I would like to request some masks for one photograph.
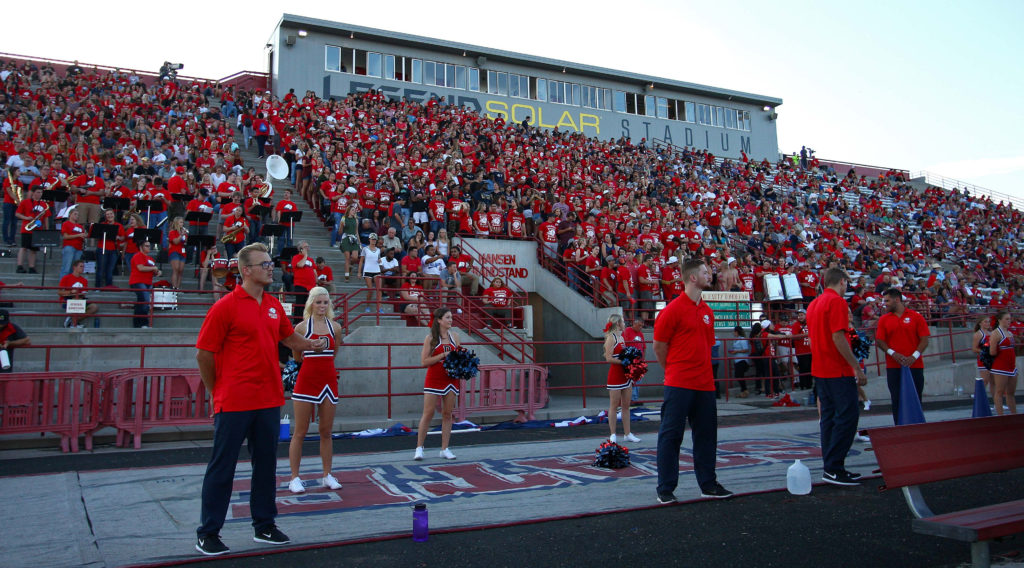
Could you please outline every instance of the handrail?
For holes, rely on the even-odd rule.
[[[158,78],[160,73],[146,70],[100,64],[79,62],[78,65],[84,69],[97,69],[103,71],[112,71],[117,70],[121,72],[138,74],[140,78],[149,79]],[[235,72],[220,79],[214,79],[180,74],[176,76],[178,80],[189,81],[196,81],[216,83],[223,83],[247,74],[267,79],[270,73],[257,71],[242,70]],[[31,56],[6,52],[0,52],[0,58],[13,58],[32,62],[47,63],[67,67],[72,65],[76,62],[59,59],[37,56]]]
[[[959,189],[960,191],[969,190],[974,198],[980,195],[987,196],[1011,204],[1018,210],[1024,210],[1024,198],[992,190],[959,180],[947,177],[924,170],[914,172],[910,173],[910,179],[914,179],[923,178],[927,184],[949,190]]]

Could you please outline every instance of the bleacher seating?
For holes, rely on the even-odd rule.
[[[1020,211],[956,191],[914,186],[893,169],[871,180],[852,171],[843,177],[812,159],[805,169],[788,157],[775,162],[722,159],[702,150],[619,140],[605,140],[511,124],[433,99],[425,103],[392,100],[376,92],[350,95],[337,101],[323,101],[311,94],[271,97],[257,89],[235,88],[201,80],[134,82],[134,74],[76,68],[51,69],[6,63],[3,89],[13,108],[45,119],[31,124],[14,120],[0,146],[8,165],[18,166],[20,148],[65,172],[73,186],[95,174],[107,185],[119,174],[156,173],[171,177],[177,167],[185,168],[188,192],[204,189],[205,176],[219,167],[241,171],[240,190],[250,190],[262,183],[242,157],[254,133],[248,125],[261,114],[268,116],[276,135],[270,138],[271,149],[305,165],[295,176],[299,191],[314,211],[329,223],[331,202],[337,212],[354,203],[370,221],[359,237],[384,232],[417,192],[444,204],[441,216],[421,225],[425,233],[445,228],[456,234],[509,238],[533,238],[544,219],[555,210],[574,212],[580,220],[572,233],[588,250],[610,232],[613,243],[581,261],[603,265],[608,255],[638,249],[655,255],[658,269],[674,254],[704,254],[717,272],[734,255],[740,271],[784,270],[787,259],[810,269],[837,260],[849,269],[877,276],[884,266],[894,270],[912,297],[931,287],[929,298],[945,311],[955,304],[953,288],[963,289],[968,304],[983,306],[991,303],[979,290],[995,287],[1006,292],[1004,301],[1024,302],[1023,270],[1018,258]],[[47,182],[24,169],[14,172],[24,185]],[[935,262],[944,263],[943,279],[923,279]],[[693,251],[675,244],[691,237],[690,222],[698,223]],[[738,245],[757,231],[764,249]],[[115,104],[116,114],[104,110],[93,97]],[[140,165],[143,157],[162,162],[158,167]],[[600,221],[593,225],[584,221],[591,213]],[[69,100],[58,101],[60,91],[71,93]],[[147,95],[159,104],[142,103]],[[524,223],[510,222],[524,214]]]

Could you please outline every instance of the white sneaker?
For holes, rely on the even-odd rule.
[[[624,439],[629,442],[633,443],[637,443],[641,441],[641,439],[631,433],[625,435]]]
[[[297,494],[304,493],[305,489],[301,480],[299,477],[294,477],[289,484],[289,490],[293,493]]]
[[[419,461],[423,459],[423,447],[417,447],[415,450],[414,458],[413,459],[417,461]]]
[[[439,456],[444,459],[453,460],[457,457],[448,448],[444,448],[446,449],[441,450]]]
[[[342,489],[342,484],[331,474],[327,474],[322,480],[322,484],[326,487],[332,490],[338,490]]]
[[[856,441],[864,443],[870,443],[871,441],[869,437],[869,436],[857,434],[855,437]]]
[[[616,434],[611,434],[608,439],[609,442],[613,443],[617,443],[617,438]]]
[[[870,410],[871,406],[871,401],[869,400],[865,400],[863,404],[864,408],[865,411]]]

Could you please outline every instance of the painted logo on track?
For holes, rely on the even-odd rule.
[[[340,491],[330,491],[320,485],[319,463],[310,463],[302,477],[308,481],[306,493],[295,495],[286,490],[290,477],[286,466],[279,470],[277,501],[279,515],[311,515],[403,505],[424,499],[434,503],[487,495],[526,491],[542,491],[571,486],[582,486],[627,478],[656,480],[656,448],[645,448],[630,452],[631,464],[628,468],[613,470],[593,466],[593,453],[512,459],[496,459],[471,462],[424,464],[414,462],[336,470],[332,473],[345,487]],[[771,440],[757,439],[719,443],[717,471],[821,458],[817,440]],[[249,502],[250,479],[235,479],[228,520],[248,522],[250,517]],[[681,473],[693,471],[692,451],[685,447],[679,461]]]

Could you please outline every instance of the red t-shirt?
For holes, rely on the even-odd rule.
[[[801,355],[810,353],[810,338],[807,334],[806,326],[798,322],[794,322],[792,326],[793,335],[796,336],[793,340],[793,347],[796,354]]]
[[[62,277],[59,283],[59,287],[63,289],[73,290],[77,293],[84,293],[88,286],[87,279],[83,276],[76,276],[70,273]]]
[[[812,375],[817,378],[854,377],[854,370],[840,353],[833,340],[832,334],[838,331],[845,332],[849,325],[849,309],[845,300],[833,289],[827,287],[824,292],[808,305],[806,320],[812,348]]]
[[[215,381],[213,392],[213,412],[255,410],[282,406],[285,402],[278,359],[277,342],[292,335],[294,330],[278,299],[264,292],[260,303],[239,285],[229,294],[220,299],[211,307],[204,320],[196,344],[196,348],[214,353]]]
[[[921,337],[926,337],[930,335],[930,331],[924,318],[914,310],[905,307],[902,317],[888,311],[879,318],[877,324],[876,337],[898,353],[909,356],[917,349]],[[886,368],[899,368],[902,366],[893,358],[886,353]],[[924,368],[923,356],[912,363],[911,368]]]
[[[715,342],[714,327],[714,318],[711,308],[704,302],[695,303],[689,296],[683,294],[668,304],[661,312],[655,321],[654,332],[654,341],[668,344],[664,385],[701,391],[711,391],[715,390],[711,362],[711,349]]]
[[[308,291],[316,286],[316,274],[314,260],[308,257],[303,261],[303,254],[297,254],[292,258],[291,265],[293,269],[294,279],[294,285],[303,287]]]
[[[65,236],[62,241],[62,246],[70,246],[78,250],[82,250],[84,240],[80,238],[67,239],[66,236],[73,235],[83,234],[84,230],[83,226],[66,220],[61,226],[61,233]]]
[[[483,296],[490,299],[492,306],[502,308],[509,307],[512,302],[512,291],[506,287],[495,288],[493,287],[489,287],[483,291]]]
[[[152,286],[155,271],[140,271],[137,267],[141,265],[146,266],[157,266],[151,257],[140,252],[138,252],[131,257],[131,270],[129,280],[129,284],[147,284]]]

